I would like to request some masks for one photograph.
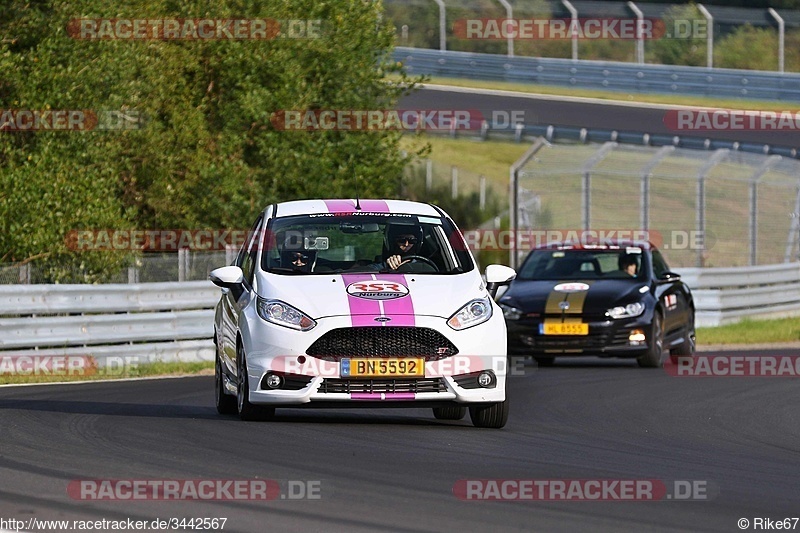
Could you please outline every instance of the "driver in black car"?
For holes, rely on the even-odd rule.
[[[385,259],[383,262],[372,265],[375,270],[397,270],[399,267],[412,261],[409,256],[419,255],[422,244],[422,228],[419,226],[405,225],[391,225],[387,229],[384,246],[385,251],[384,255]]]

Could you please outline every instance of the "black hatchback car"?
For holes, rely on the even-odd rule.
[[[557,356],[578,355],[596,355],[608,357],[635,357],[641,367],[662,367],[666,349],[674,356],[694,355],[695,346],[695,309],[691,291],[678,274],[670,270],[660,251],[652,243],[615,241],[595,244],[552,243],[532,250],[519,269],[516,279],[498,300],[507,322],[509,355],[532,355],[541,366],[551,365]]]

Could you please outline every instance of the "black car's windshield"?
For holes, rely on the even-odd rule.
[[[438,217],[381,213],[343,215],[329,214],[295,216],[273,219],[265,233],[264,246],[261,262],[262,269],[270,273],[293,275],[307,275],[343,272],[396,272],[438,274],[452,274],[465,272],[473,269],[473,263],[456,228],[449,220]],[[400,256],[403,264],[394,270],[388,262],[389,256]]]
[[[642,260],[643,256],[642,249],[637,246],[617,249],[549,249],[533,250],[522,266],[516,279],[525,280],[573,280],[596,279],[630,279],[635,280],[643,278]]]

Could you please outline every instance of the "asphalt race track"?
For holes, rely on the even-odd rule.
[[[691,378],[670,376],[665,370],[639,369],[633,361],[578,358],[558,361],[551,369],[525,365],[521,376],[509,378],[509,395],[514,404],[505,430],[474,429],[468,421],[436,421],[428,410],[279,410],[276,422],[245,422],[215,414],[212,376],[124,382],[0,388],[0,518],[147,520],[176,517],[229,518],[224,531],[578,531],[738,531],[737,519],[800,517],[800,398],[797,378]],[[251,480],[257,478],[280,482],[284,496],[290,481],[318,481],[319,499],[256,501],[87,501],[68,495],[69,481],[84,479],[220,479]],[[609,480],[659,480],[671,491],[675,481],[699,481],[708,498],[694,501],[463,501],[454,495],[453,486],[464,479]],[[798,356],[800,349],[779,354]]]
[[[522,112],[525,125],[557,125],[609,130],[640,132],[655,134],[681,135],[793,147],[800,147],[800,130],[766,131],[743,131],[681,132],[670,130],[663,120],[668,109],[657,105],[632,102],[630,106],[587,99],[562,99],[556,96],[514,95],[510,93],[486,94],[479,92],[465,92],[440,86],[436,88],[424,88],[404,97],[398,104],[398,109],[451,110],[479,110],[484,117],[492,117],[492,112],[502,112],[509,116],[513,112]],[[773,109],[796,113],[791,104],[774,103]],[[624,101],[625,95],[621,94],[619,99]]]

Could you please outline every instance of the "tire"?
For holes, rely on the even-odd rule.
[[[694,313],[692,309],[691,317],[686,327],[684,342],[670,350],[671,363],[677,364],[680,357],[693,357],[696,349],[696,343],[694,319]]]
[[[534,359],[540,368],[541,367],[549,367],[553,366],[555,359],[555,357],[534,357]]]
[[[509,410],[508,399],[496,403],[471,405],[469,408],[470,417],[472,422],[475,427],[490,428],[494,428],[498,429],[504,427],[507,421]]]
[[[436,419],[443,420],[462,420],[466,415],[467,411],[467,407],[463,406],[450,406],[446,407],[433,408],[433,414]]]
[[[218,414],[229,415],[237,414],[237,398],[226,393],[224,386],[224,380],[223,376],[220,356],[217,347],[217,352],[215,358],[215,403]]]
[[[657,310],[654,314],[647,352],[636,359],[640,367],[649,368],[663,368],[664,352],[663,320],[660,313]]]
[[[258,421],[273,418],[275,409],[252,404],[249,400],[249,380],[247,368],[246,358],[242,344],[237,342],[237,372],[238,376],[237,393],[237,409],[240,419],[246,421]]]

